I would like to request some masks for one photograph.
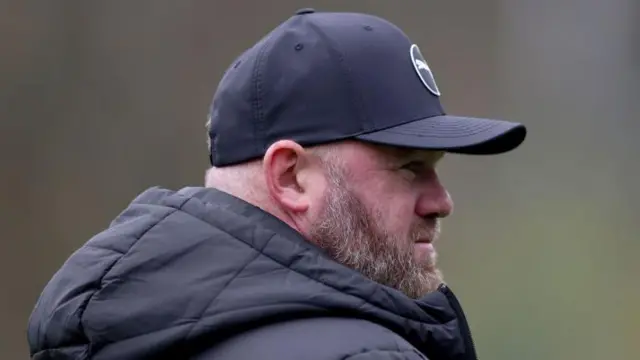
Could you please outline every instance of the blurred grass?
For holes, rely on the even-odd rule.
[[[637,262],[621,266],[618,243],[626,239],[612,238],[613,234],[632,234],[620,227],[612,213],[600,213],[586,198],[582,204],[561,202],[551,205],[545,201],[537,203],[530,197],[526,204],[510,212],[496,209],[501,219],[488,225],[475,227],[487,238],[474,238],[473,221],[484,221],[491,217],[486,212],[476,220],[470,218],[478,208],[466,209],[459,220],[450,219],[446,231],[450,232],[440,246],[441,263],[448,280],[460,295],[469,317],[481,358],[495,359],[635,359],[631,354],[637,353],[638,328],[640,313],[637,306],[640,302],[638,287],[633,282],[640,269]],[[637,245],[625,251],[640,250]],[[455,229],[456,222],[460,226],[469,228]]]

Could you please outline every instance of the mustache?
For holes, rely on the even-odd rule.
[[[435,219],[428,219],[419,223],[415,224],[412,228],[410,235],[412,242],[415,242],[421,239],[429,239],[430,242],[436,242],[440,236],[441,230],[441,223],[440,219]]]

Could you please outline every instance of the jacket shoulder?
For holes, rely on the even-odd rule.
[[[224,341],[211,346],[193,359],[200,360],[218,359],[222,360],[233,359],[241,360],[248,359],[281,360],[298,359],[321,360],[345,359],[356,360],[396,359],[409,360],[424,360],[428,359],[402,337],[382,326],[362,319],[326,317],[322,318],[299,319],[272,324],[244,332]]]

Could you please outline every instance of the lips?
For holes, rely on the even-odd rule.
[[[415,248],[415,256],[419,261],[424,262],[430,261],[435,256],[436,252],[434,245],[430,243],[424,242],[419,242],[414,244]]]
[[[439,227],[437,223],[431,228],[427,228],[423,227],[418,231],[413,232],[413,239],[416,239],[415,243],[432,244],[438,240],[439,236]]]

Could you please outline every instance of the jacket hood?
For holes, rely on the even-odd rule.
[[[140,195],[110,224],[109,228],[95,236],[72,254],[45,287],[29,319],[28,336],[31,354],[36,359],[140,359],[156,354],[185,354],[212,345],[217,340],[259,325],[304,317],[337,316],[361,318],[380,324],[402,336],[431,359],[465,359],[475,357],[466,322],[454,296],[446,286],[420,300],[412,300],[396,290],[383,286],[332,260],[277,218],[239,199],[214,189],[185,188],[177,192],[159,188],[151,188]]]

